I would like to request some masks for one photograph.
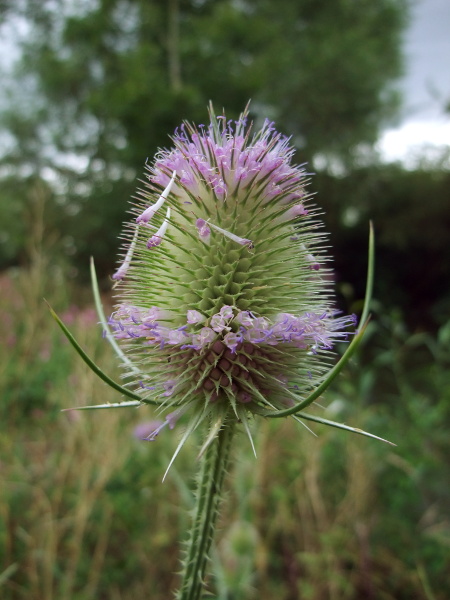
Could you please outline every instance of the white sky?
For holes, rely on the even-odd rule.
[[[450,148],[450,114],[444,114],[444,106],[450,102],[450,0],[417,0],[413,9],[411,23],[405,35],[404,46],[406,65],[406,74],[400,86],[404,94],[404,106],[399,126],[385,132],[378,145],[383,157],[387,160],[405,159],[409,154],[420,154],[420,147],[433,145]]]

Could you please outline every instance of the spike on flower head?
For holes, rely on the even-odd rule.
[[[332,305],[332,273],[323,246],[325,236],[307,192],[308,172],[293,163],[293,151],[288,139],[276,131],[272,123],[266,122],[261,130],[253,132],[245,112],[235,124],[211,113],[210,126],[197,128],[187,122],[174,136],[172,148],[159,151],[148,171],[148,181],[133,209],[138,223],[130,240],[124,263],[115,276],[120,280],[117,309],[110,320],[115,337],[127,347],[128,354],[145,374],[146,387],[140,389],[143,398],[158,402],[162,409],[191,415],[189,431],[203,421],[210,423],[230,419],[246,422],[249,417],[269,409],[282,409],[300,402],[323,377],[328,368],[327,357],[335,341],[347,338],[346,328],[353,323],[352,317],[337,317]],[[164,204],[168,206],[164,219],[159,208]],[[148,242],[148,228],[157,229]]]

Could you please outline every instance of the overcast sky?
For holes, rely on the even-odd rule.
[[[410,149],[414,150],[424,143],[450,146],[450,114],[445,115],[443,107],[450,102],[450,0],[416,0],[416,5],[413,9],[411,23],[405,35],[404,48],[406,63],[406,74],[400,85],[404,95],[404,106],[400,125],[394,129],[386,131],[381,140],[379,146],[384,156],[389,159],[403,158]]]

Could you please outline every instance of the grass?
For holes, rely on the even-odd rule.
[[[381,318],[366,342],[366,347],[327,396],[328,414],[397,442],[398,448],[317,426],[317,439],[290,420],[254,424],[258,458],[254,457],[244,434],[236,438],[235,465],[228,479],[228,500],[224,508],[212,566],[211,588],[217,600],[298,600],[403,600],[443,600],[450,595],[448,578],[450,534],[448,476],[448,435],[450,383],[448,372],[448,336],[444,327],[438,336],[415,338],[402,329],[399,320]],[[38,238],[29,268],[2,276],[0,307],[5,342],[0,355],[0,474],[0,597],[4,600],[167,600],[176,586],[180,540],[185,536],[196,452],[195,441],[186,445],[165,484],[160,482],[180,431],[164,431],[152,445],[132,436],[135,425],[155,417],[150,408],[85,413],[61,412],[62,408],[118,400],[117,395],[89,372],[61,335],[41,297],[46,296],[82,343],[109,374],[117,372],[116,362],[101,335],[89,304],[83,304],[84,292],[65,290],[64,273],[46,258]],[[81,299],[79,306],[70,306],[69,298]]]

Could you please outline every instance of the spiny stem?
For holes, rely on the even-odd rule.
[[[222,486],[228,465],[232,438],[234,431],[234,421],[228,420],[219,432],[216,438],[205,452],[202,458],[196,495],[196,503],[194,511],[192,529],[185,556],[181,587],[177,595],[177,600],[201,600],[205,573],[210,548],[214,533],[217,516],[222,493]]]

